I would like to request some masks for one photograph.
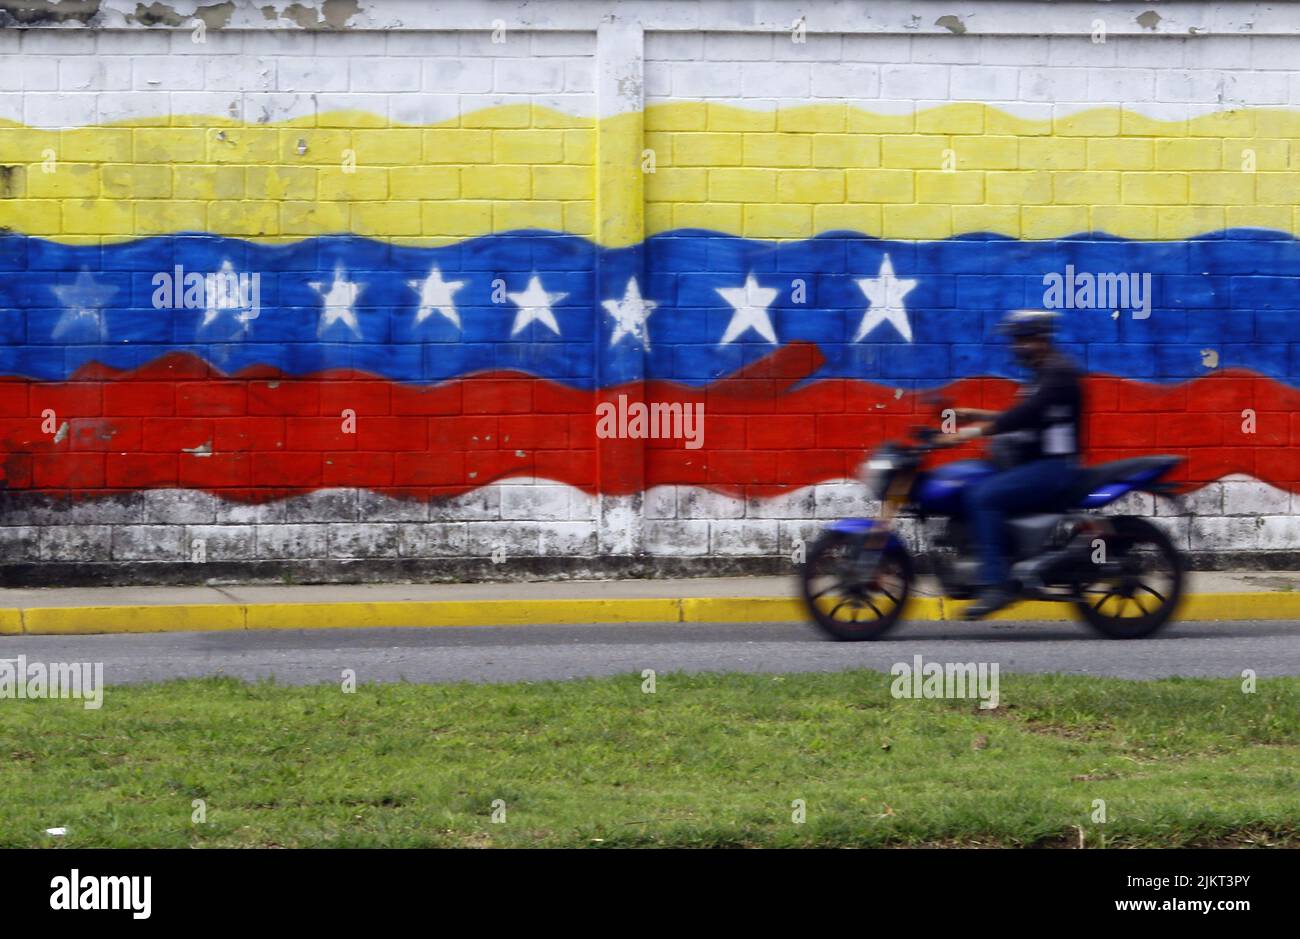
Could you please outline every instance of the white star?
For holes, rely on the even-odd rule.
[[[259,312],[253,304],[252,298],[245,294],[246,279],[243,283],[229,260],[224,260],[220,272],[215,275],[209,275],[205,285],[205,296],[207,304],[199,329],[201,330],[211,325],[226,311],[236,310],[235,319],[240,325],[241,332],[247,333],[250,321],[258,317]]]
[[[112,296],[118,292],[118,287],[98,285],[84,266],[73,284],[49,287],[63,305],[64,311],[54,328],[51,338],[59,338],[87,318],[95,326],[96,334],[101,339],[105,338],[102,310]]]
[[[917,279],[901,279],[896,277],[889,255],[885,254],[877,277],[857,279],[857,284],[870,302],[853,340],[857,342],[864,338],[883,322],[890,322],[907,342],[913,341],[911,326],[903,299],[917,284]]]
[[[752,329],[772,344],[778,343],[767,308],[778,295],[778,290],[761,287],[750,272],[743,288],[714,288],[733,307],[734,312],[719,345],[729,344],[748,330]]]
[[[464,281],[444,281],[439,268],[434,266],[425,280],[410,280],[406,282],[410,288],[420,294],[420,305],[416,314],[415,324],[419,325],[436,312],[445,317],[459,329],[461,325],[459,314],[453,302],[453,295],[464,286]]]
[[[511,332],[512,338],[534,321],[542,323],[558,336],[561,332],[550,306],[568,296],[567,292],[549,293],[543,289],[540,278],[533,274],[525,291],[520,293],[507,293],[508,298],[519,307]]]
[[[649,344],[646,328],[646,321],[653,310],[658,306],[658,302],[642,299],[636,278],[629,278],[622,301],[612,299],[603,301],[602,305],[615,321],[610,346],[616,345],[623,336],[630,336],[641,343],[644,349],[648,350]]]
[[[341,320],[357,338],[362,338],[355,312],[354,305],[360,290],[360,285],[345,279],[341,266],[335,269],[333,281],[327,292],[323,282],[310,282],[309,286],[323,297],[323,305],[317,330],[318,338],[322,338],[329,327],[334,323]]]

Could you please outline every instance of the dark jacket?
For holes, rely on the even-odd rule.
[[[1014,434],[1018,439],[1020,461],[1066,456],[1077,457],[1080,451],[1083,396],[1082,389],[1082,372],[1072,360],[1059,353],[1053,353],[1036,373],[1032,381],[1021,389],[1018,402],[1011,408],[994,418],[989,434]]]

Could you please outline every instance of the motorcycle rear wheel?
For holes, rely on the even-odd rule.
[[[1104,537],[1106,558],[1120,562],[1125,569],[1119,574],[1088,584],[1075,604],[1087,623],[1106,637],[1118,639],[1134,639],[1149,636],[1164,625],[1173,615],[1181,599],[1186,567],[1184,558],[1163,531],[1145,519],[1121,516],[1112,519],[1114,534]]]
[[[899,621],[909,598],[913,576],[913,565],[909,553],[899,545],[888,545],[882,553],[874,570],[866,573],[854,570],[854,554],[860,538],[840,532],[826,531],[811,545],[800,571],[801,594],[808,612],[819,629],[832,638],[842,641],[858,641],[874,639],[882,635]]]

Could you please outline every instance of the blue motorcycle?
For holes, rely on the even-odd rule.
[[[897,530],[896,519],[907,514],[918,518],[928,566],[947,598],[966,600],[974,595],[979,564],[962,512],[964,489],[998,470],[997,461],[965,460],[923,470],[926,455],[941,447],[937,430],[914,427],[912,442],[885,442],[867,460],[860,474],[872,499],[882,503],[879,518],[847,518],[831,524],[808,549],[800,570],[802,597],[818,628],[837,640],[865,640],[880,637],[902,618],[916,579],[917,566]],[[1012,586],[1021,598],[1071,603],[1087,623],[1109,638],[1137,638],[1151,635],[1171,618],[1182,596],[1187,561],[1161,529],[1141,517],[1094,514],[1097,510],[1136,490],[1170,497],[1174,486],[1161,480],[1184,459],[1178,456],[1153,456],[1110,462],[1081,469],[1060,510],[1008,519]]]

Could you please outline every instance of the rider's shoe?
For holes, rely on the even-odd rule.
[[[970,621],[980,619],[993,613],[1011,604],[1016,598],[1015,594],[1001,586],[994,586],[983,589],[963,614],[963,619]]]

